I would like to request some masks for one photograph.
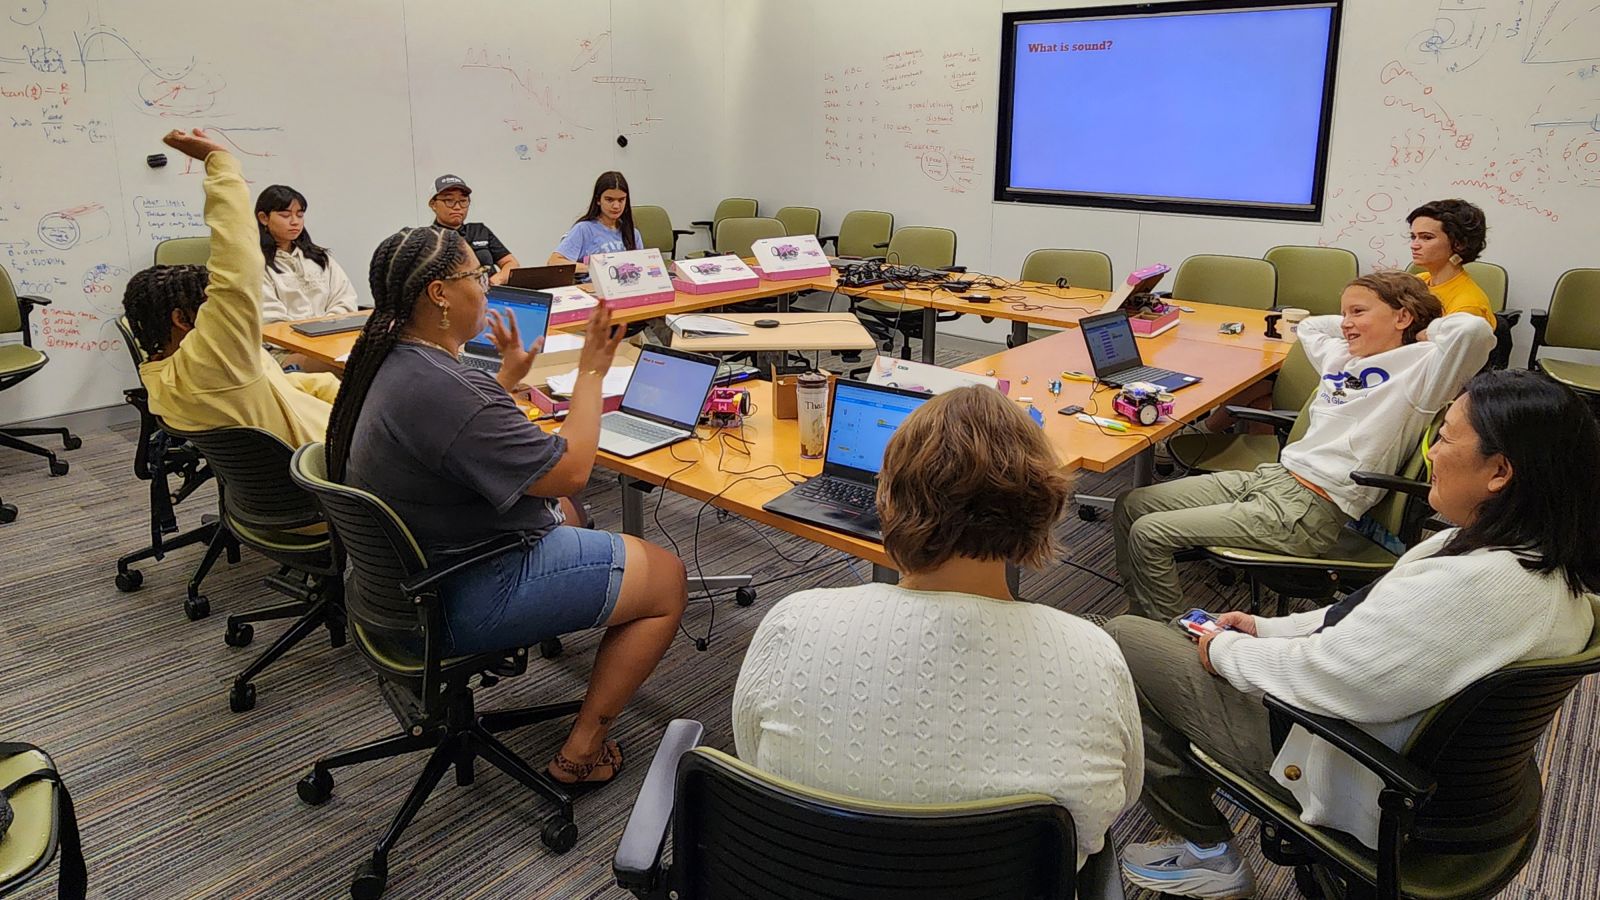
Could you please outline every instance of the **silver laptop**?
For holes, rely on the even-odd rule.
[[[554,297],[548,293],[498,285],[490,287],[487,297],[488,307],[516,320],[520,337],[524,347],[531,347],[538,339],[545,338]],[[491,373],[498,372],[501,363],[500,356],[491,339],[492,325],[486,324],[484,331],[465,344],[461,359],[464,364]]]
[[[642,349],[624,393],[620,409],[603,414],[598,445],[600,450],[622,457],[632,457],[676,442],[692,436],[719,366],[718,360],[713,357],[652,345]]]

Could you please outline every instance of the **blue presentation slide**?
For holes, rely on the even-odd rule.
[[[641,353],[624,394],[622,404],[629,411],[647,413],[686,425],[697,422],[717,366],[646,350]]]
[[[923,396],[909,396],[867,389],[840,383],[836,386],[825,462],[876,473],[880,470],[887,444],[894,432],[905,419],[929,397]]]
[[[1255,11],[1182,14],[1022,23],[1015,30],[1010,186],[1016,189],[1290,205],[1311,204],[1332,10],[1326,6]]]
[[[497,297],[491,288],[488,298],[489,309],[497,310],[503,314],[508,313],[515,318],[521,339],[525,347],[530,347],[540,338],[545,337],[550,313],[549,305],[530,305],[515,299]],[[491,334],[493,324],[486,323],[484,331],[471,342],[492,347]]]

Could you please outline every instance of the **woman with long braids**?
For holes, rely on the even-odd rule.
[[[236,159],[201,129],[192,132],[172,131],[163,139],[166,144],[205,165],[205,220],[211,231],[207,266],[153,266],[131,278],[124,297],[124,311],[136,340],[147,359],[138,372],[148,394],[150,410],[176,429],[196,431],[240,425],[265,429],[292,446],[322,440],[339,381],[330,373],[285,373],[262,345],[261,308],[263,258],[246,184]]]
[[[565,525],[578,514],[565,498],[583,489],[594,465],[602,406],[602,382],[624,333],[602,304],[590,315],[568,418],[558,436],[531,424],[507,392],[527,375],[539,346],[526,350],[514,320],[486,310],[487,271],[460,235],[433,225],[400,231],[380,243],[368,269],[374,310],[352,352],[328,429],[327,464],[332,478],[373,493],[394,507],[429,556],[447,553],[510,531],[534,539],[528,550],[500,555],[444,583],[446,654],[466,654],[525,647],[567,632],[605,625],[584,703],[565,743],[548,765],[550,776],[566,784],[608,782],[622,770],[621,749],[606,737],[609,727],[673,641],[686,603],[685,567],[675,555],[638,538]],[[503,361],[495,377],[459,363],[461,348],[487,324]]]

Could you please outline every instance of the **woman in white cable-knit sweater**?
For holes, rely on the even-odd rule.
[[[1038,791],[1062,802],[1073,815],[1078,845],[1077,864],[1101,849],[1107,828],[1138,795],[1143,757],[1136,699],[1127,666],[1110,636],[1087,621],[1051,607],[1013,600],[1006,581],[1006,563],[1043,565],[1056,557],[1052,531],[1070,498],[1071,484],[1039,428],[1017,406],[990,387],[966,387],[932,398],[904,421],[887,445],[877,497],[885,549],[901,573],[900,583],[805,591],[784,599],[765,617],[752,640],[734,692],[733,727],[738,757],[763,770],[817,788],[871,800],[932,805]]]
[[[1227,612],[1218,621],[1233,630],[1203,637],[1197,649],[1166,624],[1128,616],[1107,625],[1126,655],[1139,690],[1146,742],[1145,805],[1177,839],[1124,848],[1124,872],[1135,885],[1179,896],[1221,898],[1253,896],[1253,875],[1232,847],[1228,821],[1211,805],[1211,786],[1183,758],[1190,741],[1243,772],[1255,771],[1299,804],[1304,822],[1344,830],[1371,848],[1377,845],[1379,779],[1344,753],[1297,727],[1275,754],[1260,696],[1266,692],[1307,711],[1356,723],[1392,748],[1401,749],[1425,712],[1481,678],[1516,661],[1570,655],[1587,645],[1594,623],[1591,603],[1600,583],[1600,485],[1591,464],[1600,457],[1600,426],[1583,400],[1542,374],[1503,370],[1476,376],[1451,407],[1429,455],[1434,469],[1429,505],[1459,525],[1413,546],[1380,581],[1330,607],[1274,619]]]

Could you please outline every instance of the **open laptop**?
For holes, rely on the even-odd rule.
[[[1146,382],[1156,384],[1166,391],[1171,392],[1199,382],[1201,377],[1145,365],[1143,361],[1126,312],[1118,311],[1085,317],[1078,322],[1087,346],[1095,376],[1100,381],[1115,387],[1134,382]]]
[[[507,277],[507,284],[514,287],[532,290],[540,290],[552,287],[570,286],[576,283],[576,264],[561,264],[541,266],[517,268],[510,271]]]
[[[292,330],[300,334],[313,337],[362,330],[370,314],[370,310],[364,310],[359,313],[332,318],[293,322],[290,326]]]
[[[553,297],[547,293],[496,285],[489,288],[487,298],[489,308],[511,316],[516,322],[523,345],[528,348],[546,335]],[[486,324],[485,329],[463,347],[462,362],[469,366],[493,373],[499,370],[500,356],[491,339],[492,324]]]
[[[650,344],[641,350],[618,410],[602,415],[598,448],[619,457],[632,457],[676,442],[692,436],[719,366],[717,358]]]
[[[922,392],[839,379],[835,381],[823,472],[763,505],[766,510],[874,541],[881,540],[881,528],[875,500],[879,472],[889,439],[905,418],[932,396]]]

